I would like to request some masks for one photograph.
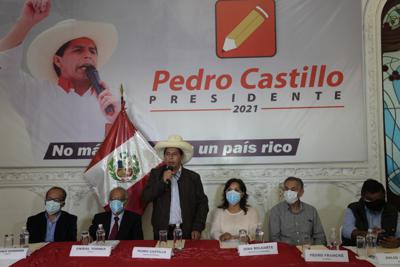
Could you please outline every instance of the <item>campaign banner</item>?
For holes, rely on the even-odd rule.
[[[226,1],[167,0],[111,1],[101,0],[41,1],[40,6],[34,0],[0,1],[6,15],[0,17],[0,121],[2,128],[0,135],[0,167],[27,166],[86,166],[99,148],[120,109],[120,88],[122,83],[128,114],[137,129],[153,144],[177,133],[194,146],[194,156],[189,164],[200,165],[223,164],[259,164],[337,162],[359,162],[367,160],[365,92],[363,82],[362,0],[240,0]]]

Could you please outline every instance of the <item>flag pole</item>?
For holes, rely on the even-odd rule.
[[[125,109],[125,105],[124,96],[123,98],[124,91],[122,83],[120,84],[120,88],[121,104],[121,110]]]

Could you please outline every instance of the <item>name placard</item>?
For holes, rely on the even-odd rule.
[[[305,250],[305,255],[304,257],[306,262],[349,262],[348,255],[348,251],[344,250]]]
[[[139,258],[158,259],[171,259],[171,254],[172,250],[171,248],[143,247],[134,247],[132,251],[132,258]]]
[[[376,253],[376,258],[379,264],[386,265],[400,265],[400,253]]]
[[[26,257],[28,252],[28,248],[3,248],[1,249],[0,250],[0,259],[22,259]]]
[[[77,245],[73,245],[71,248],[69,256],[74,257],[79,257],[83,256],[90,257],[106,257],[110,256],[111,252],[111,246],[97,246]]]
[[[244,256],[265,255],[269,255],[278,254],[277,242],[272,242],[270,243],[263,243],[244,245],[239,245],[238,248],[239,256]]]

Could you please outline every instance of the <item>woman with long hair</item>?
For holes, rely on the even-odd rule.
[[[258,215],[256,210],[248,205],[247,202],[248,196],[245,184],[241,179],[235,178],[231,178],[225,184],[222,199],[222,203],[215,211],[211,227],[211,238],[222,241],[233,239],[237,239],[238,237],[239,230],[243,229],[247,231],[248,236],[252,239],[254,236],[255,230],[259,221]]]

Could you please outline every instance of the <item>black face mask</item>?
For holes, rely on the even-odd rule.
[[[368,202],[364,200],[364,202],[367,208],[373,211],[378,211],[382,210],[382,209],[384,206],[386,202],[385,203],[385,199],[379,199],[377,200]]]

